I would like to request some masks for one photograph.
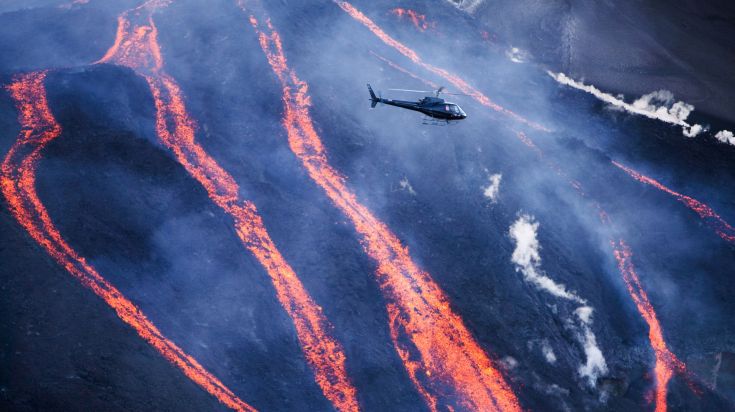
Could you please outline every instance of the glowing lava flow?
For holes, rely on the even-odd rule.
[[[81,256],[68,245],[55,226],[35,190],[36,165],[45,146],[61,134],[61,127],[55,120],[48,106],[44,84],[46,72],[37,72],[19,76],[7,87],[18,106],[20,123],[22,128],[18,141],[12,146],[1,166],[1,180],[2,192],[8,203],[12,214],[38,244],[60,265],[114,309],[120,319],[130,326],[165,358],[177,367],[189,378],[225,405],[235,410],[250,411],[255,410],[240,399],[215,377],[207,371],[195,360],[163,335],[132,302],[104,278]]]
[[[667,385],[675,370],[682,373],[686,371],[686,367],[667,347],[659,321],[646,293],[641,284],[632,262],[632,253],[624,240],[616,242],[611,242],[617,262],[627,288],[639,311],[649,327],[649,338],[655,354],[655,365],[654,372],[656,380],[655,393],[655,412],[663,412],[667,411]]]
[[[655,378],[655,412],[663,412],[667,411],[667,393],[668,383],[675,372],[682,373],[687,379],[686,365],[675,356],[668,348],[665,341],[660,323],[636,272],[632,262],[632,252],[623,239],[619,239],[610,243],[621,274],[627,289],[639,313],[649,327],[649,341],[654,352],[655,360],[654,372]],[[567,180],[571,187],[583,198],[588,198],[580,182],[570,178],[555,162],[543,156],[543,152],[534,144],[530,138],[521,132],[517,134],[521,141],[534,150],[541,159],[545,161],[548,167]],[[604,225],[612,225],[610,217],[598,202],[592,200],[592,204],[597,212],[600,220]],[[691,388],[697,393],[696,388]]]
[[[699,215],[723,239],[731,243],[735,243],[735,229],[717,214],[715,211],[705,204],[691,197],[679,193],[670,189],[659,182],[613,160],[612,164],[619,168],[638,181],[652,186],[674,197]]]
[[[233,219],[237,235],[245,246],[258,260],[266,270],[275,288],[278,299],[293,321],[304,356],[314,372],[316,381],[327,399],[340,411],[355,411],[359,409],[356,397],[356,390],[349,380],[345,365],[346,358],[342,347],[331,335],[332,326],[279,251],[267,232],[254,204],[240,199],[238,186],[234,179],[195,142],[195,124],[187,112],[182,92],[174,79],[162,71],[163,63],[157,40],[157,30],[150,14],[152,9],[166,3],[148,4],[147,14],[144,8],[134,9],[120,16],[116,42],[99,62],[109,62],[132,68],[146,79],[153,95],[156,111],[156,128],[159,139],[172,151],[177,159],[184,167],[206,190],[210,198]]]
[[[619,263],[618,267],[624,279],[630,294],[639,312],[649,327],[649,338],[656,360],[654,371],[656,378],[655,392],[656,412],[665,412],[667,408],[667,385],[675,371],[684,372],[687,367],[667,348],[661,327],[658,321],[654,310],[638,278],[631,261],[632,252],[622,239],[617,242],[611,242],[614,254]],[[383,32],[379,27],[348,3],[338,1],[337,3],[343,10],[362,23],[387,44],[391,46],[422,67],[425,65],[415,53]],[[670,190],[651,179],[646,178],[643,182],[650,184],[675,196],[705,218],[715,219],[721,225],[717,228],[719,235],[730,241],[730,236],[722,231],[726,230],[732,233],[732,227],[723,220],[707,206],[693,199]],[[545,157],[539,147],[523,132],[516,132],[518,139],[526,146],[533,151],[559,176],[565,178],[580,196],[587,197],[580,182],[570,178],[556,163]],[[592,201],[602,223],[611,224],[609,216],[598,202]],[[377,55],[391,66],[406,74],[406,70]],[[616,163],[616,166],[621,167],[634,177],[643,175],[636,174]],[[430,84],[427,80],[414,75],[413,77]],[[496,110],[497,108],[486,105]]]
[[[389,11],[400,19],[408,18],[417,29],[423,32],[434,27],[436,25],[428,22],[425,15],[419,13],[415,11],[410,9],[399,8],[395,8]]]
[[[258,35],[259,41],[269,63],[283,88],[284,117],[283,122],[287,132],[290,148],[301,161],[312,180],[324,190],[329,198],[353,223],[366,252],[377,264],[378,283],[386,299],[390,330],[393,343],[413,382],[432,410],[444,409],[520,411],[518,400],[504,378],[470,333],[459,316],[453,312],[447,298],[428,273],[421,270],[412,260],[407,249],[393,233],[364,206],[346,186],[344,177],[329,165],[324,147],[314,127],[309,113],[310,99],[307,85],[288,67],[279,36],[266,16],[264,28],[255,17],[251,16],[250,21]]]
[[[535,129],[549,132],[549,129],[536,123],[532,122],[492,101],[480,91],[474,88],[461,78],[443,69],[424,62],[418,54],[383,31],[379,26],[349,3],[345,1],[333,0],[338,6],[356,20],[365,26],[382,41],[387,45],[393,48],[416,64],[433,73],[443,78],[464,93],[469,95],[481,104],[496,111],[504,114],[519,122],[523,123]]]
[[[684,373],[687,367],[667,348],[661,327],[648,297],[639,280],[631,261],[632,252],[621,238],[618,242],[611,241],[613,252],[618,262],[618,267],[623,277],[630,295],[634,302],[640,314],[649,326],[649,340],[655,355],[654,373],[656,377],[655,392],[655,412],[665,412],[667,408],[667,385],[675,370]],[[571,187],[583,198],[588,198],[580,182],[571,178],[553,161],[547,158],[538,146],[524,132],[516,132],[516,136],[525,146],[534,151],[545,164],[559,176],[567,180]],[[591,201],[601,222],[606,225],[611,224],[610,217],[598,202]],[[694,211],[704,211],[707,217],[718,216],[706,206],[704,208],[698,207]],[[380,58],[399,71],[406,73],[406,70],[373,53],[376,57]],[[414,75],[413,77],[431,86],[429,81]],[[663,189],[668,193],[684,197],[678,193]],[[694,205],[701,205],[696,200],[686,197],[684,198],[694,200]],[[619,163],[612,162],[618,167],[622,167]],[[643,182],[651,184],[647,181]]]

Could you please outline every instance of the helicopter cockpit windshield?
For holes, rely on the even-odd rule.
[[[444,108],[448,111],[454,114],[460,115],[464,115],[465,114],[459,106],[455,104],[449,104]]]

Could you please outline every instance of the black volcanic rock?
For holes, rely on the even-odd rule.
[[[122,323],[111,309],[59,266],[20,228],[4,207],[0,215],[0,260],[2,264],[0,294],[3,337],[0,355],[4,366],[0,374],[0,410],[111,410],[210,410],[219,408],[215,402],[149,346],[130,328]],[[3,136],[3,144],[15,138],[13,129]],[[79,227],[64,233],[73,235],[88,228]],[[63,186],[59,187],[68,192],[75,188]],[[2,116],[15,114],[11,111],[5,111]],[[46,200],[46,191],[40,195]],[[53,207],[52,215],[59,212]],[[60,200],[67,197],[63,192]]]
[[[631,179],[609,162],[616,159],[714,207],[727,221],[735,221],[733,149],[705,134],[690,140],[674,127],[609,109],[590,95],[560,87],[542,70],[546,67],[567,70],[617,92],[682,85],[682,97],[712,92],[697,120],[721,129],[734,127],[714,105],[731,111],[730,79],[719,80],[711,57],[661,77],[620,62],[619,75],[603,82],[611,61],[637,55],[635,50],[591,62],[581,57],[634,43],[659,52],[645,62],[658,70],[671,58],[688,55],[729,18],[703,11],[690,21],[698,35],[668,55],[640,37],[679,39],[691,30],[667,26],[679,20],[686,1],[661,16],[650,16],[651,4],[637,12],[631,1],[597,6],[557,2],[482,2],[472,14],[447,2],[354,1],[355,6],[429,62],[459,75],[503,107],[552,128],[548,133],[528,128],[465,97],[454,96],[471,117],[451,127],[423,127],[417,114],[384,107],[369,111],[365,82],[388,94],[388,87],[427,88],[423,83],[388,66],[370,52],[386,57],[432,82],[453,86],[392,50],[330,2],[263,2],[280,34],[289,65],[309,86],[312,117],[330,160],[360,200],[402,240],[415,260],[440,286],[477,341],[503,371],[525,410],[649,410],[654,358],[645,324],[627,291],[608,245],[611,237],[624,237],[634,252],[633,260],[672,351],[688,364],[703,394],[695,395],[679,374],[669,383],[669,410],[733,410],[732,326],[735,250],[673,196]],[[43,151],[35,186],[64,238],[128,297],[167,335],[247,402],[263,411],[331,410],[302,354],[292,323],[277,299],[267,273],[239,241],[231,222],[156,136],[154,103],[146,81],[131,70],[108,64],[92,65],[114,41],[116,15],[135,2],[92,2],[65,8],[46,7],[0,13],[3,84],[19,71],[51,67],[46,84],[50,107],[64,132]],[[166,72],[179,83],[196,129],[196,140],[239,184],[241,198],[254,202],[274,242],[333,325],[333,336],[344,345],[347,369],[365,411],[427,410],[391,343],[385,300],[376,282],[376,264],[366,254],[352,225],[310,178],[290,149],[282,123],[281,91],[247,18],[232,1],[180,0],[153,14]],[[167,362],[115,316],[114,312],[49,258],[12,218],[3,200],[0,215],[0,324],[3,331],[0,378],[0,410],[215,410],[224,408]],[[578,372],[586,357],[574,321],[576,303],[557,298],[524,279],[511,259],[515,246],[507,230],[519,216],[529,214],[538,222],[539,271],[578,294],[594,309],[592,329],[609,371],[590,383]],[[0,95],[0,150],[4,155],[19,133],[13,103],[5,90]],[[397,6],[415,9],[436,25],[423,32],[389,11]],[[511,62],[504,54],[512,44],[531,51],[527,65]],[[494,203],[483,194],[491,174],[502,174],[499,197]],[[712,52],[733,58],[725,38],[713,40]],[[584,39],[564,37],[573,22],[584,23]],[[614,224],[600,225],[595,202],[605,209]],[[524,131],[543,155],[519,142],[517,131]],[[616,44],[615,29],[638,27]],[[635,23],[653,19],[655,34]],[[542,343],[554,350],[554,362],[543,355]],[[583,195],[569,184],[571,179],[584,186]]]

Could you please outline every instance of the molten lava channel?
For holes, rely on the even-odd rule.
[[[665,412],[667,408],[667,401],[666,397],[668,384],[675,371],[684,373],[686,366],[667,348],[660,324],[657,319],[655,311],[649,300],[639,280],[631,261],[632,252],[621,238],[618,242],[610,242],[613,247],[613,253],[618,263],[618,268],[627,286],[628,291],[642,317],[649,327],[649,340],[656,359],[654,369],[655,381],[655,412]],[[640,181],[654,186],[676,197],[681,201],[689,206],[704,218],[712,219],[718,224],[716,228],[718,234],[726,240],[730,240],[728,233],[733,233],[731,227],[707,206],[689,197],[682,195],[667,188],[652,179],[643,176],[613,161],[616,166],[621,168]],[[534,151],[539,158],[544,161],[547,166],[559,176],[566,179],[572,188],[583,198],[588,198],[580,182],[569,177],[557,163],[547,158],[538,146],[523,132],[516,132],[516,136],[525,146]],[[391,46],[396,47],[389,42],[393,40],[386,35],[387,40],[380,35],[385,33],[380,28],[348,4],[339,4],[343,9],[362,22],[382,40]],[[435,87],[431,82],[418,76],[389,60],[373,52],[374,55],[395,69],[425,83],[431,87]],[[610,217],[598,202],[592,201],[602,224],[607,225],[611,224]],[[367,23],[362,20],[360,16],[364,17]]]
[[[250,251],[265,269],[271,280],[279,301],[293,321],[303,353],[315,376],[316,381],[326,398],[340,411],[357,411],[358,407],[355,388],[348,378],[345,365],[346,359],[342,346],[331,334],[332,326],[323,313],[322,308],[315,303],[292,268],[286,261],[270,237],[254,203],[240,199],[238,183],[195,141],[195,123],[187,112],[182,91],[174,79],[163,71],[163,60],[157,40],[157,30],[152,18],[152,11],[168,2],[154,2],[145,7],[134,9],[119,16],[117,35],[114,44],[99,62],[116,64],[129,67],[144,77],[149,84],[156,108],[156,131],[161,142],[172,151],[176,158],[184,167],[206,190],[211,200],[232,218],[236,232],[245,248]]]
[[[46,72],[36,72],[18,76],[7,88],[18,107],[21,133],[2,163],[0,181],[2,192],[10,208],[11,213],[35,241],[60,265],[114,309],[121,320],[133,328],[137,333],[166,359],[181,370],[186,376],[228,407],[241,411],[252,411],[256,410],[236,396],[221,382],[175,344],[164,336],[143,312],[102,276],[63,239],[38,196],[35,187],[37,163],[45,146],[60,135],[62,130],[49,109],[44,83]]]
[[[477,410],[520,410],[515,394],[450,306],[447,297],[426,272],[417,267],[397,237],[361,203],[347,187],[344,178],[327,163],[326,152],[310,118],[308,88],[287,65],[280,38],[266,17],[264,29],[253,15],[249,20],[258,33],[260,44],[283,89],[284,123],[291,149],[302,162],[312,179],[322,188],[333,203],[353,222],[366,252],[376,261],[378,282],[386,298],[392,340],[412,380],[432,410],[456,407]],[[238,184],[194,141],[196,125],[187,112],[182,92],[174,79],[163,71],[163,61],[151,12],[171,1],[152,0],[119,16],[116,41],[100,61],[130,67],[146,78],[155,100],[157,135],[186,169],[205,188],[210,198],[233,219],[239,239],[265,268],[274,285],[278,299],[292,319],[305,356],[322,391],[338,410],[357,410],[356,390],[347,378],[343,348],[329,333],[331,326],[269,236],[253,202],[240,200]],[[113,308],[120,318],[184,374],[228,407],[237,410],[254,410],[166,337],[140,311],[68,245],[57,230],[35,190],[35,169],[44,146],[62,133],[48,106],[44,85],[46,71],[20,75],[7,87],[17,104],[22,132],[2,163],[0,182],[12,214],[38,244],[69,272]],[[687,368],[667,347],[659,321],[634,268],[630,249],[623,239],[610,243],[630,296],[649,328],[649,339],[655,355],[655,407],[657,412],[667,410],[667,385],[675,372],[684,372]],[[496,104],[459,77],[423,61],[416,53],[391,37],[348,2],[334,0],[339,6],[384,42],[421,67],[440,76],[483,105],[537,129],[549,131]],[[708,206],[614,161],[613,163],[633,178],[673,196],[697,213],[724,239],[735,243],[735,230]],[[540,149],[522,132],[518,139],[540,153]],[[584,197],[580,183],[570,179],[570,184]],[[396,69],[412,75],[393,62],[377,56]],[[609,223],[607,215],[596,202],[603,223]],[[551,168],[561,174],[557,165]]]
[[[628,287],[629,292],[640,314],[649,326],[649,339],[656,357],[654,372],[656,376],[656,412],[664,412],[667,408],[666,394],[668,382],[675,371],[683,372],[687,367],[679,360],[667,348],[662,331],[654,310],[637,276],[630,260],[632,253],[622,239],[616,243],[612,241],[614,254],[619,263],[623,261],[618,267]],[[333,0],[338,6],[353,18],[365,26],[384,43],[393,48],[419,66],[443,78],[488,108],[505,113],[515,120],[529,125],[537,130],[550,131],[543,126],[532,123],[494,103],[458,76],[424,62],[417,53],[391,37],[369,18],[346,1]],[[630,174],[638,180],[652,185],[676,197],[703,217],[715,222],[718,235],[729,241],[734,232],[731,227],[707,206],[691,198],[670,190],[652,179],[638,179],[637,175],[624,168]],[[555,173],[565,178],[580,196],[587,197],[580,182],[572,179],[554,162],[544,157],[539,147],[524,132],[518,132],[517,136],[522,143],[540,156]],[[609,216],[597,201],[593,202],[602,224],[611,224]],[[394,67],[405,73],[405,69]]]
[[[711,208],[707,205],[689,196],[677,192],[665,186],[659,182],[613,160],[612,164],[624,171],[630,176],[640,182],[652,186],[657,189],[672,196],[684,204],[700,216],[706,223],[709,226],[723,239],[731,243],[735,243],[735,229]]]
[[[377,264],[376,274],[380,288],[386,299],[390,331],[393,343],[411,379],[432,410],[446,409],[520,411],[518,400],[503,376],[473,337],[461,318],[451,309],[448,299],[429,274],[419,268],[412,260],[407,249],[391,231],[364,206],[346,186],[345,178],[328,163],[326,151],[310,117],[308,87],[288,66],[280,38],[264,11],[258,9],[259,18],[251,14],[250,21],[257,34],[261,47],[283,90],[284,115],[283,120],[291,150],[299,158],[313,181],[323,189],[332,203],[350,219],[361,238],[361,242],[366,252]]]
[[[663,412],[667,411],[667,393],[668,383],[674,372],[686,373],[686,366],[668,348],[665,341],[660,323],[636,272],[632,260],[632,251],[622,239],[617,242],[611,242],[617,262],[627,288],[639,312],[649,327],[649,339],[655,355],[655,365],[654,369],[655,381],[655,412]]]
[[[654,399],[656,412],[666,412],[668,406],[667,401],[668,384],[674,373],[678,372],[686,375],[686,365],[675,356],[668,348],[663,335],[663,331],[653,307],[649,300],[648,296],[639,279],[632,261],[632,251],[623,239],[609,241],[627,290],[635,305],[637,310],[648,326],[649,330],[649,341],[655,357],[654,373],[655,379],[654,388],[655,394]],[[541,159],[545,161],[548,167],[561,177],[566,179],[575,192],[584,198],[588,198],[581,183],[571,178],[563,171],[559,165],[544,156],[542,151],[536,146],[530,138],[520,131],[517,136],[522,142],[534,150]],[[602,224],[607,226],[612,223],[609,216],[602,206],[596,201],[592,200],[592,204],[595,209]]]

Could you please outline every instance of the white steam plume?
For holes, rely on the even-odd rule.
[[[461,10],[468,12],[470,15],[486,0],[446,0],[450,3]]]
[[[525,63],[528,59],[529,53],[517,47],[512,47],[507,50],[505,54],[508,59],[515,63]]]
[[[522,272],[526,281],[554,296],[580,304],[574,312],[577,320],[568,322],[577,327],[577,338],[582,346],[586,360],[578,369],[578,373],[586,379],[591,388],[595,386],[598,376],[607,373],[607,365],[603,354],[597,344],[596,338],[591,328],[593,308],[588,305],[586,300],[582,299],[574,292],[567,289],[565,285],[557,283],[546,275],[541,268],[540,247],[537,237],[538,223],[530,215],[522,215],[510,226],[509,233],[516,245],[511,258],[516,265],[516,270]],[[550,352],[547,356],[547,351],[542,347],[543,354],[550,363],[556,362],[556,357],[551,348],[547,346]]]
[[[686,120],[690,114],[694,110],[694,106],[681,101],[674,102],[674,97],[671,92],[664,90],[653,92],[645,95],[636,100],[632,104],[625,102],[622,98],[601,91],[594,86],[585,84],[574,80],[562,73],[546,72],[559,83],[584,91],[613,106],[635,114],[641,115],[675,125],[681,126],[684,135],[688,137],[694,137],[705,129],[699,124],[689,124]]]
[[[493,203],[497,203],[502,175],[500,174],[494,174],[489,177],[490,182],[488,186],[483,188],[483,193],[485,197],[489,199]]]
[[[733,145],[735,145],[735,136],[732,131],[727,130],[723,130],[718,132],[715,136],[719,141]]]
[[[549,341],[544,340],[541,345],[541,349],[544,356],[548,363],[553,364],[555,364],[557,360],[556,356],[553,350],[553,349],[548,342]]]
[[[408,192],[408,193],[415,196],[417,194],[416,193],[409,181],[407,177],[404,177],[399,183],[401,190],[409,191]]]
[[[574,311],[581,323],[581,332],[577,337],[584,349],[586,360],[585,364],[581,365],[578,370],[579,374],[588,379],[589,386],[594,386],[598,376],[607,373],[607,367],[605,359],[597,344],[595,336],[591,329],[593,308],[587,306],[583,306]]]
[[[533,218],[528,215],[521,215],[513,224],[509,229],[510,236],[514,239],[516,246],[512,256],[512,260],[516,265],[516,270],[523,272],[525,280],[555,296],[568,300],[572,300],[581,304],[587,303],[575,294],[568,291],[564,285],[557,283],[546,275],[540,268],[541,260],[539,252],[539,244],[536,234],[539,225]]]

